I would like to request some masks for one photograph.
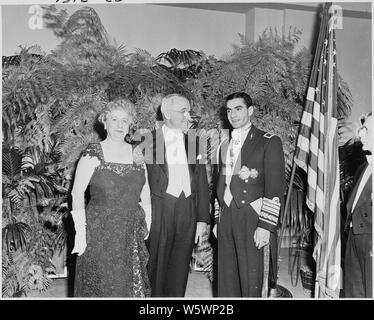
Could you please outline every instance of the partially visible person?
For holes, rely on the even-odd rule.
[[[360,125],[357,121],[352,121],[342,120],[338,128],[338,147],[340,147],[346,144],[350,145],[354,143],[357,139],[358,138],[355,133],[356,133]]]
[[[108,103],[98,118],[105,128],[107,135],[102,142],[89,144],[83,152],[77,166],[72,193],[72,215],[76,232],[74,248],[71,253],[78,253],[76,268],[74,291],[74,297],[146,297],[150,295],[150,287],[146,267],[148,260],[148,253],[144,241],[147,237],[151,222],[151,212],[150,193],[145,165],[141,151],[125,141],[126,136],[135,114],[134,106],[129,100],[119,99]],[[86,207],[84,194],[89,185],[90,199]]]
[[[190,104],[187,98],[178,94],[170,94],[162,99],[161,107],[164,123],[160,128],[152,132],[153,143],[153,159],[147,165],[152,201],[152,223],[147,243],[150,255],[148,267],[152,291],[152,297],[184,297],[188,278],[189,267],[194,244],[199,244],[210,220],[209,205],[209,192],[205,165],[196,162],[196,158],[189,160],[188,153],[194,154],[198,149],[198,145],[184,133],[188,128]]]
[[[372,114],[371,112],[361,118],[361,126],[358,130],[358,135],[362,143],[362,148],[366,155],[366,162],[358,168],[354,180],[354,186],[347,201],[347,209],[348,215],[345,228],[348,232],[348,238],[346,246],[345,257],[344,290],[344,294],[346,298],[372,298],[372,257],[373,253],[372,240],[372,200],[373,202],[372,188],[373,154],[372,156],[373,142],[373,131]]]
[[[260,130],[252,124],[252,119],[254,110],[251,97],[242,91],[227,95],[226,102],[227,117],[232,127],[230,139],[223,142],[220,149],[219,170],[217,193],[221,210],[217,231],[218,243],[218,297],[261,297],[262,293],[264,269],[264,246],[270,246],[271,263],[269,275],[271,279],[276,278],[277,271],[275,265],[277,261],[277,247],[276,243],[279,214],[285,191],[285,167],[282,143],[279,137]]]

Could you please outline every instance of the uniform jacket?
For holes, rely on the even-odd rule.
[[[191,196],[193,197],[195,205],[195,212],[198,222],[203,222],[210,223],[209,200],[210,200],[206,169],[205,164],[201,164],[197,158],[198,143],[196,139],[187,139],[188,135],[184,135],[186,152],[187,156],[190,148],[190,155],[193,155],[188,160],[188,164],[191,186]],[[146,162],[148,174],[148,179],[152,196],[164,198],[168,184],[168,166],[165,154],[165,142],[162,130],[162,128],[152,131],[152,145],[150,157],[146,157]]]
[[[347,206],[348,217],[346,223],[345,230],[349,227],[352,220],[353,234],[372,234],[372,201],[371,197],[372,189],[372,173],[370,176],[365,185],[357,202],[353,211],[352,210],[353,203],[357,193],[359,184],[362,178],[364,172],[368,165],[367,162],[359,167],[355,176],[354,181],[354,186],[352,190],[348,199]]]
[[[285,188],[285,167],[283,150],[280,138],[260,130],[252,124],[251,128],[244,142],[235,165],[233,174],[230,185],[230,190],[236,205],[239,208],[252,205],[250,203],[262,198],[272,199],[277,196],[282,203],[284,198]],[[226,160],[227,150],[229,146],[229,140],[225,140],[221,146],[219,166],[220,166],[217,187],[217,196],[222,207],[225,187],[226,182],[224,172]],[[265,213],[263,217],[260,216],[258,226],[273,232],[277,228],[279,219],[279,212],[276,220],[274,216],[268,220]],[[238,173],[243,165],[254,173],[254,175],[244,180],[239,177]]]

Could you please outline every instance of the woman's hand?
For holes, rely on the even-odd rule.
[[[84,208],[79,210],[72,210],[71,212],[74,223],[74,225],[76,233],[74,243],[74,247],[71,254],[78,253],[78,256],[81,256],[85,251],[87,246],[86,239],[86,217]]]

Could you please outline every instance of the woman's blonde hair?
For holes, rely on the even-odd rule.
[[[128,112],[127,113],[131,119],[134,119],[136,112],[135,107],[133,103],[127,99],[121,98],[122,99],[118,99],[108,102],[104,108],[100,113],[98,117],[98,121],[104,125],[107,118],[108,114],[114,110],[122,110],[126,112]]]

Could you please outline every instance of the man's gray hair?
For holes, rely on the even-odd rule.
[[[164,97],[161,102],[161,112],[164,116],[165,111],[174,103],[174,98],[178,97],[184,99],[189,102],[189,101],[186,97],[182,95],[177,93],[172,93],[174,94],[169,94]]]

